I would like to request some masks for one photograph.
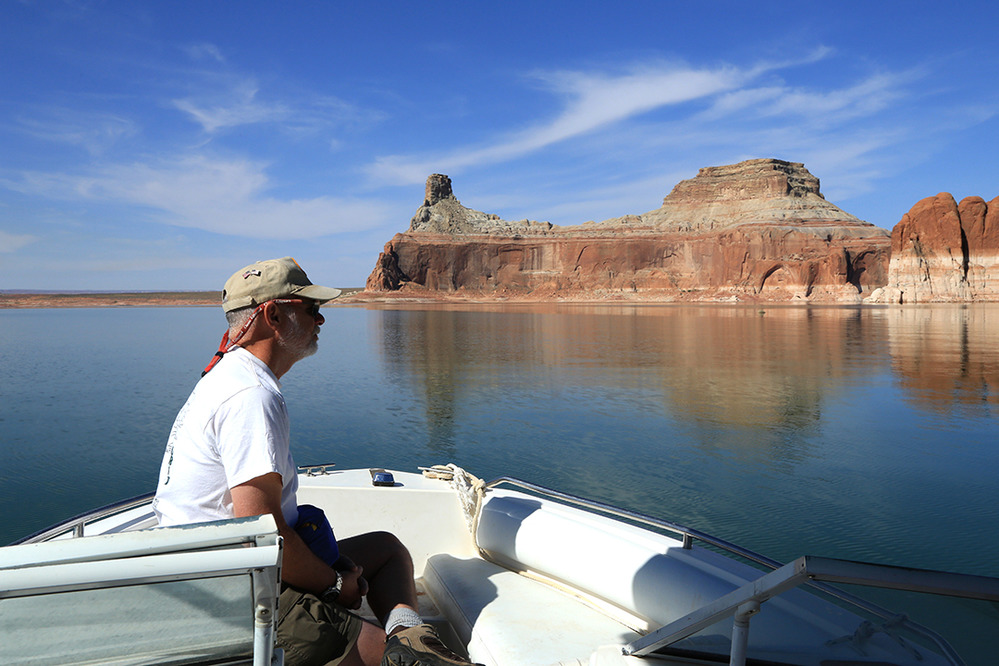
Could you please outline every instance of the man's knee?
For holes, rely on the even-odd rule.
[[[409,557],[409,552],[405,545],[392,533],[384,531],[371,532],[372,537],[377,543],[379,548],[386,552],[405,554],[405,556]]]
[[[412,560],[409,552],[405,545],[392,533],[385,531],[374,531],[345,539],[340,542],[340,551],[364,567],[366,576],[372,574],[389,562],[405,563],[411,567]]]
[[[394,534],[388,532],[380,531],[372,533],[372,541],[376,544],[374,547],[379,552],[384,554],[384,563],[387,564],[391,562],[411,570],[413,566],[412,558],[407,548]]]

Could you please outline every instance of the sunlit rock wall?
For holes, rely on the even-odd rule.
[[[871,295],[871,302],[903,303],[999,301],[999,197],[987,203],[980,197],[967,197],[958,204],[948,192],[918,201],[893,229],[891,239],[891,253],[888,271],[888,285]]]
[[[823,199],[818,180],[800,164],[764,158],[728,166],[703,168],[695,178],[678,183],[656,211],[564,228],[527,220],[512,222],[462,206],[453,193],[449,177],[437,173],[428,179],[425,200],[411,221],[410,229],[389,240],[366,284],[368,292],[457,296],[475,298],[675,300],[735,300],[857,302],[887,281],[889,233],[858,219]]]

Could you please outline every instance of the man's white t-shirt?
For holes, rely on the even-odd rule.
[[[175,420],[161,466],[159,481],[153,506],[160,524],[166,526],[234,518],[231,488],[268,473],[277,472],[282,478],[282,512],[289,525],[294,526],[297,521],[297,470],[290,452],[290,424],[279,381],[267,366],[248,351],[238,347],[227,353],[211,371],[200,380]]]

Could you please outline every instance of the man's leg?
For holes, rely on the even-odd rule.
[[[364,622],[359,636],[351,651],[343,659],[338,666],[377,666],[381,663],[385,647],[385,634],[380,628],[368,622]]]
[[[384,653],[381,666],[469,666],[470,662],[454,652],[443,643],[433,627],[422,622],[418,615],[418,605],[412,558],[403,544],[392,534],[385,532],[373,532],[338,541],[340,551],[363,569],[363,575],[369,582],[368,602],[376,616],[384,624],[394,609],[393,623],[401,611],[413,611],[410,615],[421,624],[401,624],[393,629],[387,639],[382,635]],[[364,638],[363,630],[360,639]],[[359,643],[359,651],[363,646]]]
[[[383,624],[392,610],[400,606],[404,606],[418,612],[418,604],[414,578],[413,562],[407,549],[395,536],[387,532],[372,532],[337,541],[340,551],[363,569],[363,575],[369,584],[368,602],[377,619]]]

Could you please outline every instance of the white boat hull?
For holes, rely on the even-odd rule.
[[[750,592],[765,571],[728,555],[694,544],[688,539],[515,488],[495,487],[485,493],[474,516],[466,509],[472,497],[458,493],[449,481],[395,471],[392,486],[374,486],[369,470],[323,471],[300,475],[299,502],[324,508],[339,538],[381,529],[396,534],[412,553],[420,592],[421,613],[440,627],[442,634],[476,661],[491,666],[548,666],[553,664],[603,666],[649,664],[649,659],[633,656],[641,652],[643,636],[695,614],[728,595]],[[756,595],[759,613],[750,605],[746,650],[750,659],[812,666],[867,663],[930,666],[959,663],[856,614],[804,590],[793,589],[768,600],[767,594]],[[702,625],[703,629],[658,651],[654,658],[661,664],[716,663],[739,659],[742,636],[729,613]],[[156,525],[147,502],[123,512],[45,534],[45,541],[140,530]]]

